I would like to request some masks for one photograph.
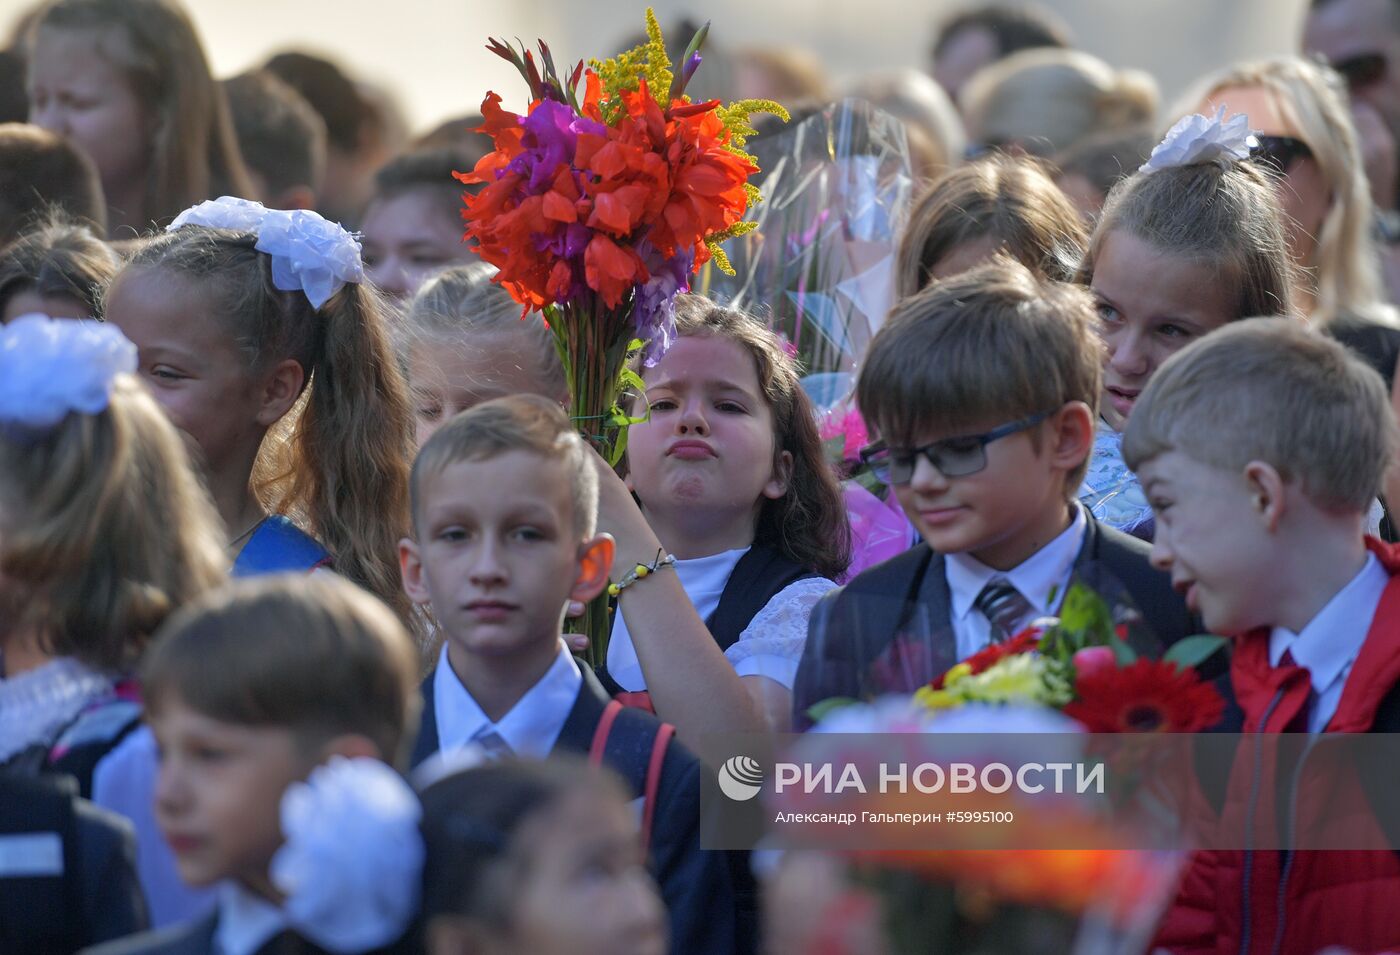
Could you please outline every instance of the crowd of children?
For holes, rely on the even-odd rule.
[[[899,504],[918,541],[899,556],[854,573],[851,521],[793,345],[757,317],[695,292],[676,297],[674,341],[636,372],[626,453],[614,468],[580,434],[553,339],[460,239],[461,171],[485,148],[452,128],[408,145],[388,99],[322,58],[294,52],[219,84],[178,0],[51,0],[26,17],[18,37],[29,123],[0,123],[0,952],[99,952],[103,955],[273,955],[277,953],[896,953],[923,951],[846,909],[832,857],[787,857],[785,887],[764,886],[761,854],[704,848],[700,793],[732,734],[767,736],[809,730],[827,702],[908,694],[1061,608],[1073,582],[1136,611],[1133,646],[1155,654],[1202,630],[1228,637],[1228,652],[1199,666],[1226,698],[1220,732],[1391,733],[1400,718],[1396,532],[1400,319],[1386,298],[1384,228],[1396,181],[1357,132],[1392,137],[1384,73],[1363,73],[1354,50],[1232,66],[1158,117],[1152,81],[1071,50],[1059,25],[995,7],[949,21],[920,94],[950,116],[955,95],[973,142],[966,163],[921,126],[932,159],[885,277],[894,305],[858,362],[852,397],[870,434],[859,460]],[[1400,951],[1400,855],[1373,851],[1193,853],[1155,929],[1154,949],[1172,952]],[[1390,0],[1313,0],[1307,42],[1324,47]],[[564,622],[608,592],[612,635],[595,669]],[[1252,812],[1259,782],[1237,766],[1226,792]],[[1384,26],[1400,57],[1400,11]]]

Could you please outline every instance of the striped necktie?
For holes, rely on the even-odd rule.
[[[494,730],[488,726],[483,728],[471,738],[471,742],[479,746],[484,750],[486,758],[493,762],[513,755],[513,751],[509,744]]]
[[[990,639],[992,643],[1000,643],[1016,634],[1020,625],[1033,615],[1034,608],[1018,590],[1005,579],[994,579],[985,586],[973,602],[973,607],[982,613],[990,625]]]

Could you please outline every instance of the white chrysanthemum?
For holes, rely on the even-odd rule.
[[[281,802],[281,822],[285,840],[270,864],[273,883],[287,896],[283,908],[293,926],[312,941],[337,953],[356,953],[387,945],[402,935],[417,909],[424,849],[419,829],[421,806],[406,782],[389,766],[369,758],[348,759],[338,757],[313,771],[307,782],[290,785]]]

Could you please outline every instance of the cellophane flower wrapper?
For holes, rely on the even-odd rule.
[[[914,530],[885,486],[860,464],[859,453],[869,438],[853,397],[855,376],[866,350],[894,301],[896,254],[912,203],[914,180],[903,122],[861,100],[847,98],[805,119],[757,138],[750,144],[760,163],[765,202],[749,213],[758,228],[727,246],[736,276],[708,273],[707,294],[732,306],[765,315],[804,369],[803,384],[815,406],[828,457],[841,476],[853,532],[853,559],[846,578],[899,553],[915,542]]]
[[[697,33],[674,70],[653,11],[646,10],[648,41],[609,60],[560,74],[546,43],[539,44],[539,56],[492,39],[489,49],[516,65],[530,88],[529,107],[521,114],[509,112],[494,91],[482,103],[484,122],[478,131],[492,137],[495,148],[458,180],[482,188],[463,197],[466,238],[481,257],[499,269],[496,281],[522,305],[522,320],[547,322],[565,373],[573,417],[582,433],[612,465],[625,454],[627,426],[645,414],[644,401],[625,401],[624,392],[641,393],[642,381],[629,358],[648,366],[661,356],[673,336],[675,295],[690,290],[693,273],[711,262],[722,271],[731,267],[719,244],[755,228],[744,216],[761,197],[749,179],[759,171],[754,158],[744,150],[752,112],[770,112],[787,119],[783,107],[769,101],[693,102],[684,91],[702,61],[700,50],[709,25]],[[611,625],[604,596],[591,603],[578,629],[589,635],[591,662],[603,661]]]
[[[771,326],[793,345],[807,375],[806,386],[818,409],[829,409],[852,390],[853,374],[894,300],[894,268],[899,239],[907,223],[915,186],[903,122],[862,100],[846,98],[805,119],[750,141],[762,169],[760,182],[766,201],[749,212],[757,229],[726,247],[737,274],[731,277],[711,273],[707,293],[735,307],[768,314]]]

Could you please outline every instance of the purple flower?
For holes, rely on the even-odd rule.
[[[650,277],[648,281],[636,287],[634,314],[639,336],[644,342],[643,361],[646,367],[654,366],[666,352],[674,337],[675,295],[690,290],[689,279],[693,265],[693,254],[689,253],[670,259],[664,258],[658,250],[648,242],[644,241],[637,245],[637,250],[648,270]]]

